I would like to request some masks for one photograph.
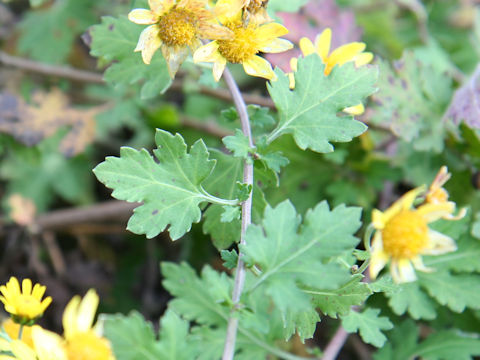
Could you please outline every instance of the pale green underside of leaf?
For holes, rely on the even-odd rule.
[[[367,127],[362,123],[355,120],[350,116],[340,116],[336,114],[347,107],[356,105],[364,101],[366,97],[376,91],[374,85],[377,79],[378,71],[374,66],[366,66],[356,69],[352,63],[348,63],[340,67],[336,66],[328,76],[324,76],[324,66],[318,55],[311,55],[304,59],[300,57],[298,61],[298,70],[295,74],[295,90],[289,90],[289,77],[277,68],[276,73],[278,77],[277,81],[269,83],[268,90],[280,114],[280,120],[278,126],[268,137],[268,142],[284,134],[292,134],[298,146],[302,149],[310,149],[314,151],[324,153],[334,151],[331,142],[348,142],[365,131]]]
[[[131,22],[124,16],[118,18],[108,17],[102,17],[102,23],[92,27],[90,33],[92,38],[91,49],[91,55],[113,62],[105,72],[104,76],[105,80],[115,86],[125,87],[138,82],[144,80],[140,94],[142,99],[148,99],[166,91],[171,84],[171,80],[169,76],[165,61],[159,49],[149,65],[143,63],[140,52],[134,52],[141,31],[146,27]]]
[[[156,236],[168,226],[171,239],[176,240],[190,230],[192,223],[199,222],[201,218],[200,203],[207,201],[211,202],[222,201],[205,192],[200,184],[209,176],[215,165],[215,161],[208,159],[209,154],[202,140],[196,142],[187,154],[187,147],[182,137],[178,134],[174,136],[166,131],[157,130],[156,137],[158,148],[153,151],[159,163],[144,149],[139,151],[134,149],[125,147],[121,149],[120,157],[109,157],[95,168],[94,172],[98,179],[108,187],[114,189],[112,196],[118,199],[133,202],[143,202],[143,205],[136,208],[128,223],[128,229],[137,234],[144,234],[149,238]]]
[[[394,327],[387,317],[379,316],[380,310],[371,308],[368,308],[361,313],[352,311],[346,316],[342,317],[342,325],[346,331],[350,333],[359,331],[360,335],[364,342],[371,344],[377,347],[381,347],[387,339],[381,330],[388,330]]]

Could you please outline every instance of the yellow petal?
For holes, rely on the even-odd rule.
[[[328,62],[333,64],[342,65],[347,62],[352,61],[356,55],[362,52],[365,48],[365,44],[360,42],[355,42],[346,44],[335,49],[328,58]]]
[[[455,203],[451,202],[446,202],[442,203],[435,204],[429,203],[422,205],[416,210],[418,214],[422,216],[428,223],[433,222],[440,219],[448,216],[455,211]]]
[[[23,342],[19,340],[14,340],[10,342],[10,348],[11,352],[15,355],[15,358],[23,360],[37,360],[35,352],[27,345]]]
[[[321,34],[316,37],[315,41],[315,45],[316,51],[323,61],[328,57],[328,54],[330,50],[332,33],[330,28],[326,28]]]
[[[99,304],[99,297],[94,289],[89,289],[87,293],[83,298],[78,308],[77,319],[77,327],[78,331],[82,332],[86,332],[92,328],[94,320],[95,315]]]
[[[151,25],[142,31],[140,35],[139,40],[136,47],[134,51],[142,51],[142,58],[145,64],[150,64],[152,58],[154,54],[163,43],[158,35],[159,31],[159,27],[156,25]]]
[[[219,45],[216,41],[213,41],[203,46],[202,46],[196,50],[193,56],[193,59],[195,63],[202,62],[213,62],[218,60],[219,56],[221,57],[222,56],[218,53],[218,49]]]
[[[46,309],[52,302],[52,298],[49,296],[45,298],[41,303],[41,312],[43,313]]]
[[[32,296],[37,299],[40,300],[43,296],[46,290],[46,286],[43,286],[39,284],[35,284],[34,288],[33,286]]]
[[[385,219],[384,213],[376,209],[373,209],[372,214],[372,223],[375,228],[376,229],[380,229],[380,230],[384,228],[387,221]]]
[[[243,67],[246,73],[252,76],[262,77],[267,79],[272,80],[276,78],[275,73],[274,73],[270,63],[266,60],[256,55],[244,62],[243,63]]]
[[[429,229],[428,233],[429,241],[426,248],[422,250],[422,254],[427,255],[439,255],[444,254],[450,252],[456,251],[457,247],[455,241],[450,237],[434,230]]]
[[[233,32],[229,29],[223,26],[218,25],[214,24],[202,23],[198,30],[199,36],[204,39],[227,40],[233,38]]]
[[[294,73],[288,73],[289,83],[289,87],[292,91],[295,87],[295,80]]]
[[[214,12],[216,17],[220,23],[224,24],[227,22],[231,22],[240,21],[242,16],[242,12],[241,10],[244,5],[245,7],[246,0],[218,0],[215,5]]]
[[[179,68],[188,55],[188,47],[172,47],[163,45],[162,48],[162,52],[167,64],[168,71],[171,78],[173,79]]]
[[[288,29],[282,25],[278,23],[270,23],[262,25],[256,29],[255,33],[257,44],[261,47],[267,44],[274,39],[284,35],[288,33]]]
[[[8,292],[11,294],[9,295],[17,295],[21,293],[20,286],[20,285],[16,277],[11,277],[6,287]]]
[[[315,48],[313,44],[308,38],[304,37],[302,37],[299,42],[299,45],[302,52],[304,56],[307,56],[311,54],[315,53]]]
[[[296,72],[298,67],[298,59],[294,57],[290,59],[290,66],[292,71]]]
[[[360,115],[364,113],[365,109],[362,103],[359,104],[354,106],[348,107],[343,109],[343,112],[347,113],[351,115]]]
[[[160,16],[161,15],[168,11],[174,5],[176,0],[150,0],[148,1],[150,9],[156,14]]]
[[[22,293],[25,295],[31,295],[32,289],[32,281],[29,279],[27,278],[22,281]]]
[[[369,63],[373,60],[373,54],[369,52],[363,52],[365,53],[361,53],[355,56],[353,60],[355,62],[355,66],[358,67],[365,65]]]
[[[214,62],[213,69],[213,76],[216,82],[217,80],[217,83],[220,79],[225,69],[226,65],[227,62],[225,58],[221,57],[220,56],[219,60]]]
[[[283,39],[276,38],[259,48],[259,50],[265,53],[278,53],[286,51],[292,48],[293,48],[293,45],[290,41]]]
[[[417,256],[411,259],[410,259],[415,269],[424,272],[433,272],[434,270],[435,269],[431,268],[425,266],[421,257],[422,256]]]
[[[65,308],[62,319],[62,323],[64,330],[65,337],[67,340],[73,336],[77,333],[77,325],[76,318],[79,305],[81,300],[80,296],[74,296],[70,301]]]
[[[39,360],[68,360],[66,352],[64,346],[64,342],[62,338],[57,334],[47,330],[42,329],[40,326],[36,325],[32,329],[32,337],[34,345],[35,351],[37,352]]]
[[[392,277],[395,283],[399,283],[412,282],[417,279],[414,268],[409,259],[393,259],[390,268]]]
[[[378,276],[378,274],[385,266],[389,260],[390,256],[382,250],[381,246],[374,246],[371,255],[370,263],[369,268],[369,273],[371,278],[374,279]],[[374,238],[374,242],[381,243],[381,236],[379,232],[377,232]]]
[[[158,20],[158,16],[153,12],[149,10],[145,9],[133,9],[128,15],[128,19],[136,24],[147,25],[155,24]]]

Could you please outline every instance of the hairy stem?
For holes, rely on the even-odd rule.
[[[239,302],[242,291],[244,286],[246,271],[241,253],[239,253],[238,261],[235,274],[234,287],[232,297],[234,306],[228,321],[227,331],[222,360],[229,360],[233,359],[235,348],[236,337],[238,326],[238,318],[234,313]],[[246,104],[234,79],[228,69],[225,69],[224,76],[225,81],[231,94],[240,119],[243,133],[248,138],[250,147],[253,147],[253,142],[248,114]],[[242,205],[241,235],[240,244],[245,244],[245,233],[248,226],[251,222],[252,192],[249,197]],[[245,161],[244,163],[243,182],[253,186],[253,162]]]
[[[332,360],[336,359],[346,340],[349,335],[340,325],[335,334],[326,347],[322,356],[321,360]]]

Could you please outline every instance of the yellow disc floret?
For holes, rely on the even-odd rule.
[[[197,19],[196,15],[191,11],[181,8],[175,7],[159,18],[158,23],[159,30],[158,35],[165,44],[169,46],[181,46],[190,45],[195,37],[196,37],[197,31],[196,27]]]
[[[87,331],[89,332],[78,333],[66,342],[66,348],[69,360],[110,360],[113,356],[108,340],[102,337],[97,336],[93,331]]]
[[[406,258],[410,259],[418,255],[425,248],[428,243],[428,228],[426,220],[415,211],[406,210],[397,214],[387,222],[382,232],[383,243],[384,251],[391,256],[396,259]]]
[[[234,35],[232,40],[218,40],[218,51],[226,60],[232,63],[242,63],[255,55],[259,52],[259,48],[257,42],[256,43],[255,30],[256,26],[252,24],[245,26],[242,24],[237,24],[233,23],[226,26],[233,31]]]

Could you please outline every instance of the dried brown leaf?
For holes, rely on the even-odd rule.
[[[52,136],[61,128],[66,127],[71,128],[60,144],[60,151],[66,156],[74,156],[84,151],[85,147],[93,141],[95,133],[95,115],[100,111],[100,107],[96,107],[85,110],[71,107],[68,99],[60,90],[56,89],[48,93],[36,93],[33,97],[31,105],[21,98],[6,92],[0,94],[0,132],[12,135],[15,139],[28,146],[33,146],[45,138]]]

